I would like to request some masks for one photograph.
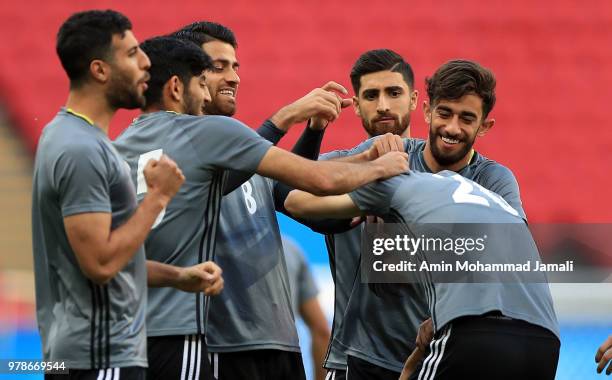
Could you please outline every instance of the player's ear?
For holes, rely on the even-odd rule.
[[[109,65],[105,62],[99,59],[95,59],[90,62],[89,69],[90,73],[94,80],[101,83],[105,83],[109,80],[111,73],[111,69]]]
[[[183,95],[184,90],[182,81],[175,74],[167,81],[168,90],[168,94],[171,100],[177,102],[181,102]]]
[[[430,105],[428,101],[423,101],[423,113],[425,121],[429,127],[430,123],[431,125],[431,110]]]
[[[358,117],[361,117],[360,110],[359,100],[357,96],[353,96],[353,106],[355,113]]]
[[[411,112],[415,110],[417,106],[418,102],[418,95],[419,95],[417,90],[414,90],[410,95],[410,110]]]
[[[482,137],[486,135],[490,129],[494,126],[495,122],[495,119],[486,119],[481,125],[478,130],[477,135],[478,137]]]

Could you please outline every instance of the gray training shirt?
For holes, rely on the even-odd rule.
[[[349,194],[357,206],[364,212],[384,217],[385,222],[401,223],[416,236],[435,236],[443,224],[459,224],[470,225],[477,223],[488,226],[489,237],[496,237],[494,246],[486,248],[479,258],[494,263],[502,263],[519,252],[523,256],[533,261],[541,259],[530,232],[519,213],[508,205],[500,196],[451,171],[443,171],[437,174],[413,172],[397,176],[385,181],[369,184]],[[435,332],[456,318],[464,316],[481,315],[491,311],[500,311],[503,315],[528,322],[543,327],[559,337],[559,330],[547,282],[501,282],[477,283],[465,282],[451,283],[432,280],[433,276],[422,279],[420,292],[426,294]],[[508,228],[495,230],[495,226],[516,225],[512,229],[516,234],[507,234]],[[521,279],[520,272],[509,275]],[[543,273],[540,277],[545,281]]]
[[[207,342],[210,352],[231,352],[260,349],[271,349],[296,352],[300,351],[299,343],[290,301],[290,288],[273,196],[273,180],[256,175],[237,189],[224,197],[222,202],[216,252],[216,261],[222,267],[225,284],[224,290],[220,295],[211,298],[207,335]]]
[[[138,200],[142,200],[146,192],[146,185],[142,171],[148,160],[166,154],[178,164],[186,178],[180,190],[160,215],[145,243],[146,258],[178,266],[187,267],[213,259],[219,214],[226,169],[254,172],[272,144],[262,138],[239,121],[223,116],[192,116],[163,111],[143,115],[134,121],[116,140],[115,146],[130,166],[132,179],[136,183]],[[147,324],[148,336],[187,335],[205,332],[206,315],[205,298],[202,293],[193,294],[170,288],[150,288],[148,297]]]
[[[37,319],[42,341],[44,361],[64,361],[67,368],[88,369],[136,366],[147,367],[145,322],[146,282],[145,254],[142,246],[127,265],[105,285],[96,285],[82,273],[75,255],[68,241],[63,221],[65,217],[82,213],[112,213],[111,229],[116,229],[127,221],[137,207],[136,195],[129,174],[129,169],[114,148],[104,132],[81,117],[62,109],[43,131],[38,146],[34,171],[32,213],[34,264],[36,287]]]
[[[412,352],[419,324],[429,315],[425,301],[406,297],[391,300],[383,299],[372,292],[367,285],[360,281],[359,272],[359,263],[362,225],[342,234],[328,235],[326,239],[331,258],[335,258],[337,296],[339,293],[338,288],[350,287],[347,304],[339,305],[343,298],[336,296],[336,301],[332,342],[326,364],[327,368],[346,369],[346,356],[337,353],[344,352],[378,366],[397,372],[401,372],[406,357]],[[476,152],[470,163],[458,173],[499,194],[524,217],[524,212],[522,208],[517,181],[510,170],[498,163]],[[410,158],[410,167],[412,171],[431,172],[425,163],[423,156],[425,141],[418,139],[404,139],[406,151]],[[350,150],[332,152],[332,156],[341,157],[356,154],[369,149],[375,137]],[[346,268],[354,270],[349,273]]]

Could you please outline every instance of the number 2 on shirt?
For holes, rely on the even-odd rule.
[[[147,193],[147,186],[146,181],[144,175],[144,169],[148,161],[151,159],[159,160],[164,152],[161,148],[156,150],[150,151],[139,156],[138,162],[137,175],[137,195],[144,193]],[[152,227],[152,229],[156,228],[161,222],[165,216],[166,208],[164,208],[159,214],[156,219]]]
[[[515,216],[519,216],[518,212],[505,201],[502,197],[495,193],[490,191],[476,183],[472,184],[459,174],[454,174],[450,178],[460,183],[458,187],[453,193],[452,196],[454,203],[467,203],[478,204],[486,206],[490,206],[489,199],[498,205],[507,212]],[[488,198],[472,193],[474,189],[474,184]],[[434,174],[434,176],[441,177]]]

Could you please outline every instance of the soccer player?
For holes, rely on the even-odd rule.
[[[606,340],[599,348],[596,354],[595,359],[596,363],[598,363],[597,372],[600,373],[607,367],[606,374],[608,375],[612,374],[612,365],[608,365],[612,360],[612,334]]]
[[[554,379],[558,361],[560,344],[558,326],[549,289],[544,274],[540,273],[527,282],[518,273],[510,273],[504,283],[491,271],[486,276],[450,283],[443,277],[427,273],[417,275],[418,281],[409,286],[403,296],[426,300],[435,335],[431,345],[431,352],[425,360],[419,375],[419,380],[464,379]],[[386,223],[399,223],[407,235],[427,238],[438,235],[441,230],[455,231],[468,224],[480,223],[489,238],[484,250],[475,257],[494,263],[504,263],[519,253],[532,262],[540,260],[538,251],[524,220],[519,213],[498,195],[452,171],[442,171],[437,174],[413,172],[403,174],[387,180],[367,185],[349,194],[329,197],[317,197],[304,192],[292,191],[284,204],[290,212],[301,217],[337,217],[344,218],[359,215],[374,215],[382,217]],[[418,263],[431,262],[432,256],[421,251],[417,253]],[[403,321],[386,320],[390,323],[406,323],[409,315],[405,315]],[[411,334],[409,325],[413,322],[407,322],[407,334]],[[348,372],[352,378],[352,370],[350,366]]]
[[[317,297],[319,292],[315,281],[306,261],[303,251],[290,239],[283,237],[283,245],[289,280],[293,313],[300,316],[307,326],[310,332],[311,342],[311,348],[313,367],[313,375],[315,380],[323,380],[325,377],[325,371],[322,365],[330,339],[330,331],[327,320]]]
[[[289,378],[298,379],[303,368],[296,328],[292,311],[285,259],[275,210],[283,211],[283,202],[275,202],[277,185],[269,179],[255,175],[239,188],[224,197],[221,209],[216,252],[216,260],[223,269],[227,280],[224,293],[211,300],[207,334],[207,342],[212,354],[213,369],[220,379],[250,378],[281,379]],[[205,104],[205,113],[209,115],[233,116],[237,106],[237,93],[240,81],[236,53],[237,41],[231,30],[220,24],[209,22],[197,22],[183,28],[173,35],[194,42],[212,58],[214,68],[206,74],[206,82],[211,92],[211,101]],[[346,91],[343,87],[331,82],[321,88],[312,91],[302,98],[280,109],[258,129],[258,133],[275,144],[292,125],[309,120],[308,126],[292,151],[308,158],[317,159],[324,128],[329,121],[336,118],[341,108],[350,104],[328,90]]]
[[[355,111],[362,121],[362,125],[369,137],[373,137],[390,133],[406,138],[410,137],[410,126],[411,114],[417,106],[418,93],[414,88],[414,74],[409,64],[398,54],[388,49],[380,49],[366,52],[360,56],[352,68],[350,78],[355,93],[354,102]],[[393,358],[393,351],[403,351],[405,335],[394,335],[394,331],[389,331],[373,324],[378,330],[369,330],[370,337],[362,337],[356,329],[350,331],[351,337],[340,343],[339,338],[342,331],[345,313],[353,287],[358,285],[359,281],[355,281],[358,271],[360,252],[361,228],[357,227],[345,233],[326,234],[326,241],[335,288],[334,314],[332,329],[332,336],[324,364],[328,371],[328,378],[340,380],[345,378],[347,363],[346,345],[352,349],[351,353],[377,367],[372,376],[379,376],[392,372],[383,364]],[[348,321],[356,328],[356,324],[367,323],[371,317],[382,311],[378,298],[371,294],[364,295],[374,297],[370,304],[367,299],[352,301],[363,305],[364,321]],[[348,151],[335,151],[323,155],[318,159],[325,160],[338,158],[348,155]],[[398,307],[391,305],[385,305],[385,309]],[[394,349],[397,345],[399,341],[401,349]],[[400,374],[391,373],[396,378]]]
[[[145,92],[146,106],[143,113],[116,139],[115,146],[129,164],[141,197],[147,192],[142,185],[141,171],[143,162],[164,152],[172,156],[181,167],[186,177],[185,184],[175,198],[159,216],[145,245],[147,256],[154,260],[183,267],[211,260],[214,256],[221,200],[225,187],[226,169],[249,173],[257,172],[318,193],[335,193],[404,171],[407,167],[406,154],[401,152],[385,161],[386,155],[369,165],[338,163],[320,163],[302,158],[275,147],[237,120],[222,116],[200,116],[209,95],[205,81],[207,72],[212,68],[209,57],[196,45],[169,37],[161,37],[144,42],[141,47],[151,58],[149,89]],[[150,378],[177,379],[183,377],[210,378],[204,338],[209,299],[202,294],[193,295],[162,288],[150,290],[147,323],[149,342],[149,373]],[[271,371],[284,369],[269,367]]]
[[[132,109],[143,105],[150,62],[138,45],[129,20],[122,14],[108,10],[79,12],[69,17],[58,30],[56,50],[70,81],[70,90],[66,105],[44,129],[38,144],[33,181],[32,226],[38,326],[41,334],[44,360],[54,362],[69,369],[68,375],[60,378],[85,379],[144,379],[147,364],[146,351],[145,308],[147,283],[143,242],[160,211],[165,207],[184,181],[181,171],[173,161],[164,156],[143,163],[143,186],[149,191],[139,207],[126,165],[112,145],[107,135],[110,120],[119,108]],[[49,380],[61,375],[45,375]]]
[[[416,96],[413,92],[413,73],[408,64],[397,54],[388,50],[374,50],[363,53],[351,70],[351,81],[355,92],[354,105],[369,136],[376,136],[389,132],[393,133],[395,138],[380,137],[368,140],[353,150],[337,151],[322,155],[321,159],[330,159],[354,161],[367,160],[394,147],[409,152],[411,170],[429,172],[452,170],[499,194],[523,215],[517,183],[510,170],[473,150],[475,138],[484,136],[495,122],[487,117],[495,102],[495,79],[492,73],[475,62],[458,60],[443,64],[427,82],[428,102],[424,103],[425,119],[430,128],[427,141],[399,138],[409,136],[409,121],[402,125],[401,120],[409,120],[416,105]],[[427,305],[419,299],[395,298],[390,300],[377,296],[367,285],[359,282],[358,274],[361,228],[356,228],[348,232],[326,236],[326,241],[336,285],[336,297],[334,323],[332,330],[332,343],[326,364],[335,379],[343,379],[345,368],[349,368],[353,379],[372,378],[397,379],[403,369],[404,361],[413,350],[419,324],[427,317]],[[349,356],[343,359],[342,352],[346,352]]]

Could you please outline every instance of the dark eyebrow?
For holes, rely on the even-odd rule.
[[[362,92],[362,96],[371,95],[377,95],[380,91],[377,89],[367,89]]]
[[[385,90],[389,92],[392,91],[403,91],[403,88],[400,86],[388,86],[390,87],[386,87]]]
[[[220,63],[225,66],[226,65],[230,65],[230,61],[226,59],[216,59],[212,61]],[[235,62],[233,65],[233,67],[238,67],[240,66],[239,62]]]
[[[472,112],[468,111],[463,111],[459,113],[459,116],[463,118],[472,118],[477,119],[478,115]],[[454,113],[454,112],[451,108],[446,106],[441,105],[436,107],[436,111],[437,110],[450,113]]]
[[[477,119],[477,115],[475,113],[467,111],[464,111],[460,113],[460,116],[465,118],[466,117],[470,117],[476,119]]]

